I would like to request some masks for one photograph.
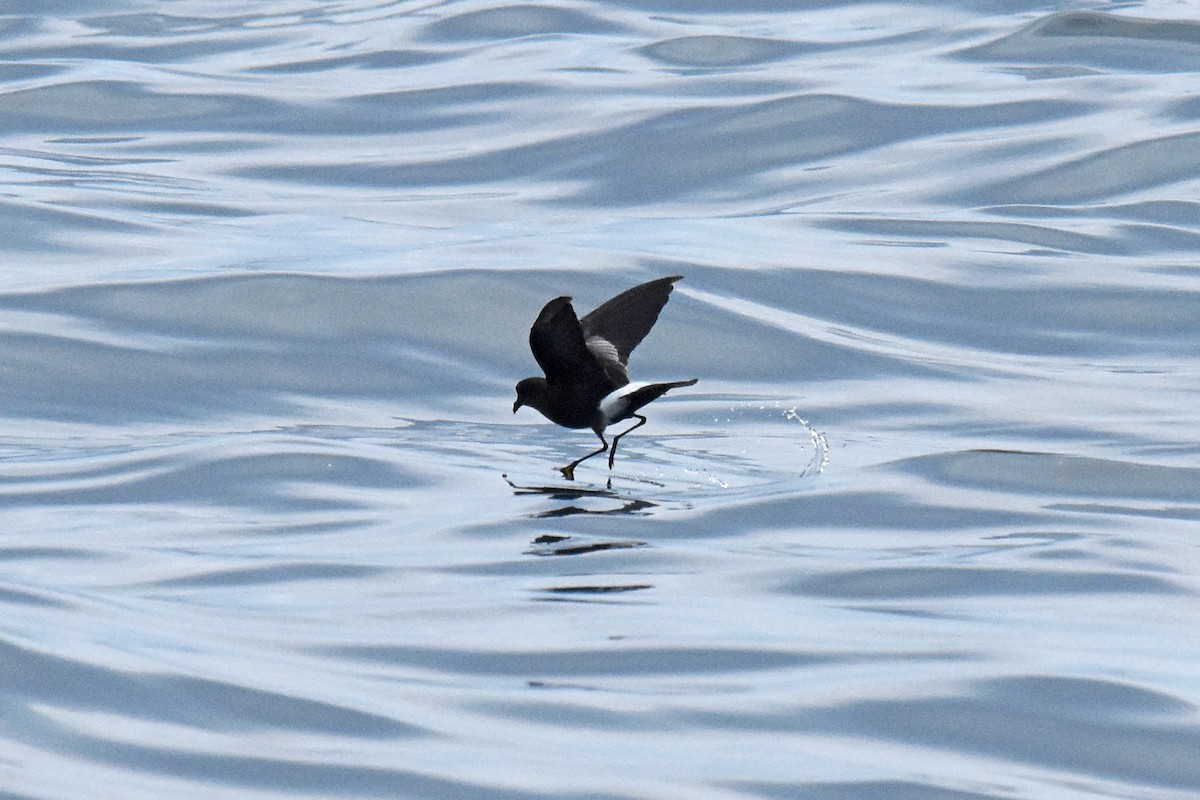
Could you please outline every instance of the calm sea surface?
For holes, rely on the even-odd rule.
[[[958,3],[621,0],[541,3],[173,0],[7,0],[0,9],[0,778],[1,800],[380,798],[523,800],[1063,800],[1200,797],[1200,4],[1192,2]],[[671,273],[685,276],[632,365],[635,379],[701,379],[651,406],[650,423],[624,441],[613,472],[595,458],[568,484],[554,469],[594,447],[594,437],[512,409],[514,381],[535,372],[527,330],[545,300],[570,293],[582,313],[630,285]]]

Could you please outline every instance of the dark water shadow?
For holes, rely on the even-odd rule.
[[[521,485],[512,481],[506,473],[501,476],[517,495],[543,495],[555,500],[572,501],[588,498],[614,499],[621,503],[619,507],[599,508],[588,508],[578,505],[561,506],[530,514],[533,519],[550,519],[581,515],[610,515],[639,514],[659,506],[659,503],[639,498],[624,496],[613,489],[611,476],[604,488],[567,486],[561,485]]]
[[[612,550],[631,549],[647,546],[646,542],[631,540],[616,540],[585,542],[576,541],[573,537],[562,535],[543,535],[538,537],[532,542],[533,548],[527,552],[532,555],[545,556],[564,556],[581,555]]]
[[[618,497],[617,493],[611,488],[611,478],[607,487],[603,489],[558,485],[521,485],[513,482],[506,473],[501,476],[517,495],[528,494],[541,494],[550,496],[555,499],[578,499],[582,497]]]
[[[654,584],[644,583],[611,585],[593,584],[568,585],[549,587],[542,590],[546,595],[545,600],[552,601],[575,600],[575,601],[590,600],[616,595],[647,590],[654,588]]]

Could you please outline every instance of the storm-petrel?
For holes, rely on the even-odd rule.
[[[656,383],[630,383],[627,366],[628,356],[654,325],[672,290],[672,284],[683,276],[669,276],[638,285],[612,298],[579,320],[568,296],[558,297],[545,305],[531,328],[529,340],[533,354],[546,376],[522,379],[516,386],[517,397],[513,407],[514,414],[522,405],[530,406],[555,423],[572,429],[591,428],[602,441],[602,447],[559,469],[566,479],[573,480],[576,465],[608,450],[611,470],[619,438],[648,422],[645,416],[635,412],[671,389],[695,384],[697,379]],[[613,438],[611,449],[603,434],[608,425],[630,418],[639,420],[632,426]]]

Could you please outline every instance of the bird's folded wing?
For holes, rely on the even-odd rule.
[[[630,352],[640,343],[654,325],[671,292],[673,283],[682,276],[671,276],[648,282],[632,288],[612,298],[583,317],[580,321],[585,341],[598,337],[614,347],[620,364],[627,364]]]
[[[531,328],[529,342],[534,356],[550,383],[586,383],[603,382],[607,380],[593,353],[586,346],[581,326],[572,306],[570,297],[564,296],[550,301],[544,307]]]

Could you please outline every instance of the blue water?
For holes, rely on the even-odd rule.
[[[0,11],[0,790],[3,800],[290,798],[1073,800],[1096,797],[1183,800],[1200,792],[1200,13],[1191,3],[824,3],[627,0],[551,4],[9,0]],[[511,409],[515,381],[535,372],[527,330],[545,300],[570,293],[581,313],[641,280],[685,275],[631,366],[635,380],[700,378],[649,407],[649,424],[624,440],[613,471],[594,458],[567,484],[554,469],[594,447],[593,437]]]

